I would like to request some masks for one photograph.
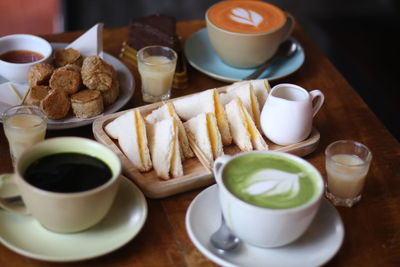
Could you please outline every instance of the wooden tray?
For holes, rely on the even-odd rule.
[[[104,129],[106,125],[127,111],[127,110],[112,114],[96,119],[93,124],[93,131],[95,139],[108,147],[117,154],[121,161],[124,175],[134,181],[141,189],[146,196],[150,198],[162,198],[215,183],[212,171],[202,165],[197,158],[186,159],[183,163],[184,176],[167,180],[163,180],[159,178],[154,170],[148,172],[142,173],[138,171],[123,153],[119,147],[117,142],[109,137]],[[279,146],[265,139],[271,150],[287,152],[300,156],[304,156],[314,151],[319,143],[320,135],[319,131],[314,128],[311,134],[306,140],[299,143],[287,146]],[[161,102],[139,107],[140,111],[144,117],[163,104]],[[241,152],[235,144],[228,146],[224,146],[224,153],[231,155]],[[227,87],[222,87],[217,89],[219,93],[224,92]],[[181,97],[188,97],[190,95]]]

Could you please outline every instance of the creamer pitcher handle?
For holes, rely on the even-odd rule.
[[[213,170],[214,172],[214,176],[217,182],[218,183],[221,176],[221,173],[220,173],[223,166],[225,164],[231,159],[231,156],[227,155],[223,155],[214,160],[214,166]]]
[[[313,104],[313,117],[314,117],[321,107],[324,101],[324,94],[319,90],[314,90],[310,92],[311,100]],[[313,101],[317,98],[316,103],[315,101],[315,105]]]
[[[30,215],[25,205],[22,205],[13,201],[9,201],[5,199],[7,198],[1,198],[0,196],[0,207],[8,211],[16,213],[22,215]],[[0,188],[7,185],[8,184],[15,184],[13,177],[14,174],[1,174],[0,177]],[[20,196],[16,196],[17,199]]]

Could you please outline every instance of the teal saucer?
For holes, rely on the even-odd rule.
[[[184,50],[186,57],[191,66],[203,73],[211,77],[224,82],[234,82],[242,80],[245,77],[251,74],[256,69],[241,69],[232,67],[224,63],[216,54],[213,49],[209,40],[206,28],[203,28],[189,37],[185,43]],[[283,60],[277,61],[262,74],[259,78],[266,78],[269,80],[274,80],[282,78],[291,74],[301,67],[305,58],[304,50],[297,40],[291,37],[293,41],[297,43],[298,49],[295,54],[288,58]]]

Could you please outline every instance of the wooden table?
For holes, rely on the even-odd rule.
[[[309,90],[320,89],[325,95],[325,103],[315,119],[315,125],[321,134],[320,144],[316,151],[305,158],[320,170],[321,174],[326,175],[324,164],[324,149],[331,142],[341,139],[352,139],[366,144],[373,152],[372,163],[361,202],[352,208],[337,207],[345,226],[345,240],[338,254],[326,265],[331,266],[400,266],[400,145],[372,112],[359,96],[332,64],[322,53],[298,24],[293,35],[304,47],[306,57],[304,65],[294,74],[275,82],[271,82],[271,86],[283,82],[295,83]],[[141,232],[128,244],[114,252],[96,259],[77,263],[75,265],[100,266],[216,266],[198,251],[188,237],[185,226],[185,216],[187,208],[193,199],[202,189],[192,191],[159,200],[148,199],[148,218]],[[173,91],[173,97],[195,92],[205,89],[221,86],[226,84],[212,79],[189,67],[190,89]],[[0,266],[51,266],[55,264],[30,259],[13,252],[0,244]],[[126,27],[104,30],[104,48],[106,52],[118,57],[122,42],[127,38],[128,31]],[[0,173],[12,171],[7,141],[2,130],[0,132]],[[79,136],[93,138],[91,125],[79,128],[66,130],[48,131],[47,137],[64,136]],[[184,41],[190,34],[205,26],[203,21],[178,22],[178,30]],[[50,42],[71,42],[83,32],[71,32],[45,36]],[[142,104],[140,92],[137,86],[134,96],[125,108],[135,107]],[[69,263],[64,266],[73,265]]]

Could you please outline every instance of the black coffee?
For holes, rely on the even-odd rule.
[[[76,153],[60,153],[43,157],[32,163],[27,169],[24,175],[26,181],[32,185],[41,189],[54,192],[71,193],[84,191],[92,189],[106,183],[112,176],[111,169],[102,161],[94,157],[88,155]]]

